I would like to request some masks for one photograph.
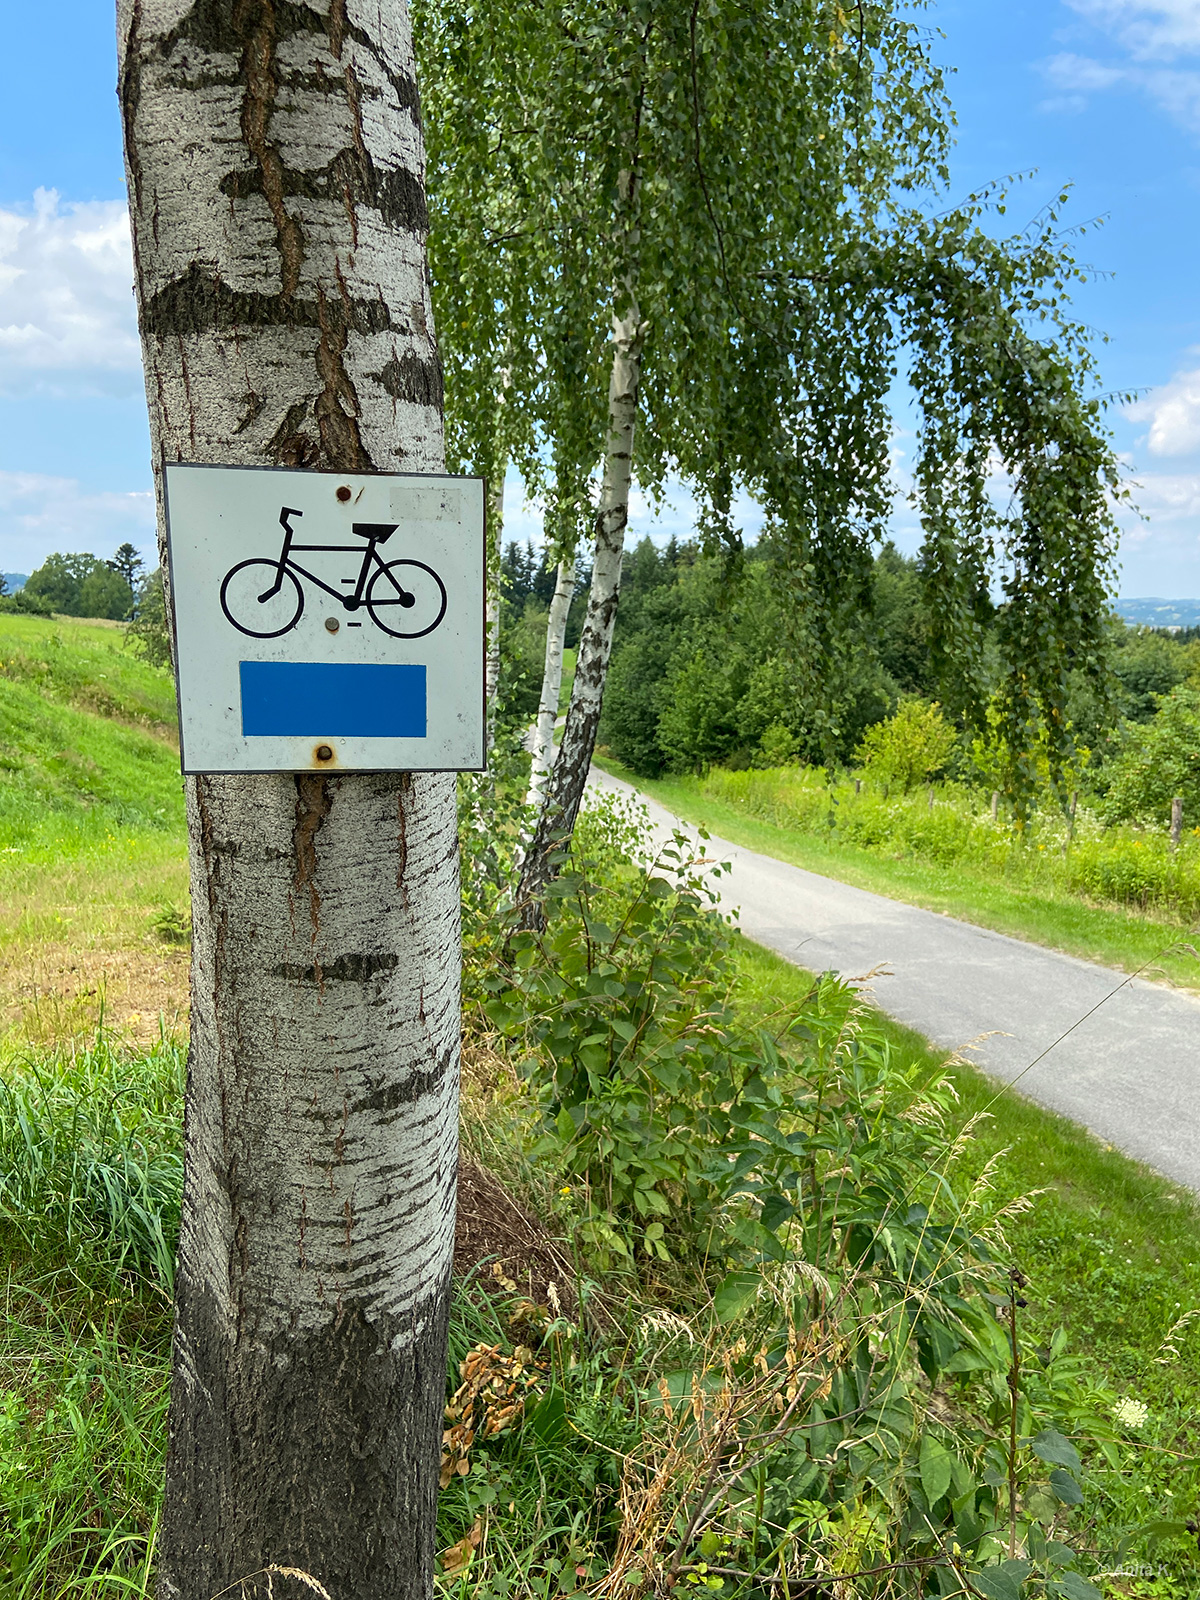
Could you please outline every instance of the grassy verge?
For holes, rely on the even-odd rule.
[[[961,866],[935,864],[911,858],[891,859],[847,843],[833,843],[747,814],[702,792],[699,782],[686,776],[659,780],[642,780],[602,753],[596,765],[629,782],[684,820],[700,825],[735,844],[864,889],[1112,967],[1200,992],[1200,965],[1192,954],[1172,948],[1195,938],[1195,929],[1182,922],[1089,903],[1076,896],[1005,882]]]
[[[175,696],[169,673],[148,666],[126,649],[123,629],[76,620],[2,616],[0,620],[0,1023],[44,1044],[94,1033],[101,1015],[149,1041],[156,1031],[158,1013],[177,1017],[187,990],[183,950],[159,936],[179,931],[187,894],[182,791],[175,738]]]
[[[1106,1145],[1078,1125],[1046,1111],[966,1064],[950,1063],[964,1124],[979,1117],[974,1139],[976,1170],[996,1162],[998,1187],[1005,1193],[1032,1197],[1029,1207],[1012,1221],[1007,1232],[1016,1262],[1033,1277],[1038,1293],[1038,1312],[1068,1328],[1074,1346],[1088,1350],[1113,1383],[1180,1418],[1200,1451],[1200,1202],[1196,1196]],[[739,937],[740,995],[748,1019],[801,999],[811,985],[812,976],[753,942]],[[880,1023],[901,1060],[931,1072],[948,1059],[916,1033],[884,1017]],[[1179,1357],[1164,1356],[1164,1345],[1180,1318],[1194,1312],[1198,1320],[1179,1332]]]

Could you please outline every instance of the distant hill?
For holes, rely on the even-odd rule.
[[[8,592],[14,593],[23,588],[28,578],[27,574],[5,572],[0,574],[7,585]]]
[[[1129,624],[1159,628],[1192,627],[1200,626],[1200,599],[1169,600],[1152,597],[1142,598],[1120,598],[1115,603],[1116,612]]]

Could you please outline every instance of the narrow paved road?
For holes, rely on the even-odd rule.
[[[1112,970],[848,886],[715,838],[708,853],[731,862],[732,872],[721,881],[725,909],[738,909],[744,934],[812,972],[832,969],[853,977],[885,964],[888,974],[873,979],[873,995],[881,1009],[944,1048],[974,1045],[970,1054],[990,1076],[1017,1084],[1021,1093],[1086,1127],[1106,1141],[1195,1191],[1200,1191],[1200,1000]],[[645,796],[641,796],[657,829],[679,824],[676,818]],[[593,786],[632,795],[630,787],[593,768]]]

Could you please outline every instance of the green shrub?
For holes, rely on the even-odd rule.
[[[171,647],[167,621],[163,574],[160,566],[139,582],[131,620],[125,636],[128,646],[149,665],[161,669],[170,669],[172,665]]]
[[[770,770],[710,770],[702,782],[702,793],[779,826],[885,856],[914,858],[948,866],[967,866],[1017,882],[1044,886],[1143,911],[1169,914],[1186,921],[1200,915],[1200,831],[1190,830],[1175,851],[1162,829],[1101,827],[1092,813],[1080,809],[1070,841],[1065,820],[1055,811],[1036,813],[1024,835],[1018,836],[1001,820],[993,821],[980,796],[959,784],[939,785],[932,806],[924,792],[907,797],[890,795],[868,782],[857,793],[851,781],[831,782],[823,769],[788,767]]]
[[[883,782],[896,784],[907,794],[919,783],[940,774],[948,764],[957,742],[955,730],[946,720],[938,703],[912,698],[902,701],[894,715],[868,728],[856,751],[856,759],[871,776]]]
[[[498,932],[494,967],[483,983],[489,1020],[512,1049],[542,1118],[534,1155],[559,1178],[582,1257],[605,1272],[624,1271],[633,1299],[648,1292],[687,1326],[655,1364],[631,1357],[621,1369],[647,1415],[635,1462],[621,1489],[627,1509],[654,1492],[665,1509],[649,1522],[628,1514],[604,1569],[609,1581],[656,1586],[711,1561],[750,1582],[757,1573],[831,1571],[879,1579],[856,1593],[921,1593],[936,1569],[942,1593],[968,1582],[993,1600],[1016,1595],[1027,1578],[1070,1600],[1096,1600],[1079,1569],[1067,1518],[1085,1498],[1085,1454],[1067,1435],[1098,1437],[1100,1464],[1121,1465],[1098,1395],[1066,1354],[1063,1338],[1036,1356],[1020,1326],[1020,1274],[1003,1272],[993,1256],[1001,1210],[989,1180],[969,1180],[949,1082],[925,1063],[903,1065],[852,993],[828,976],[768,1031],[747,1031],[731,1005],[730,929],[713,911],[707,866],[678,834],[644,867],[648,846],[600,826],[577,841],[548,900],[545,933]],[[949,1392],[948,1415],[928,1402],[936,1387]],[[1022,1555],[1005,1565],[1010,1541]]]
[[[1200,690],[1180,685],[1164,696],[1151,722],[1131,730],[1125,748],[1110,768],[1107,794],[1101,808],[1108,821],[1168,822],[1173,797],[1182,796],[1186,816],[1200,822]]]

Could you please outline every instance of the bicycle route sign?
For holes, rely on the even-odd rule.
[[[484,656],[485,554],[484,480],[477,478],[409,474],[359,475],[288,469],[169,464],[165,473],[170,588],[177,645],[182,768],[187,773],[420,770],[480,770],[485,764]]]

